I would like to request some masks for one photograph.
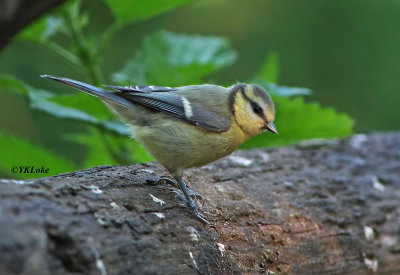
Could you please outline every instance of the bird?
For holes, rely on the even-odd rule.
[[[230,154],[236,150],[244,141],[265,131],[279,134],[274,124],[275,114],[275,107],[272,98],[264,88],[257,84],[251,84],[237,83],[229,87],[224,87],[211,84],[193,85],[178,87],[146,86],[125,86],[103,85],[104,89],[87,83],[67,78],[49,75],[41,75],[41,77],[66,84],[100,99],[114,113],[131,126],[132,137],[141,143],[148,152],[162,165],[168,170],[183,193],[185,202],[196,218],[206,224],[210,224],[198,210],[196,205],[190,195],[197,194],[190,189],[183,179],[184,169],[203,166]]]

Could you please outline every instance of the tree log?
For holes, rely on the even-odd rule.
[[[308,141],[298,146],[258,150],[242,151],[205,167],[187,171],[186,179],[193,189],[203,194],[204,198],[197,201],[200,210],[212,225],[208,226],[201,223],[184,207],[176,189],[166,183],[156,184],[161,175],[166,175],[165,169],[155,163],[126,166],[103,166],[46,178],[23,181],[0,180],[0,274],[199,274],[400,274],[400,133],[358,135],[342,140]]]

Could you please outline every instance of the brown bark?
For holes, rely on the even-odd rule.
[[[196,220],[186,208],[179,206],[181,202],[168,184],[154,184],[166,170],[153,163],[120,167],[105,166],[26,182],[0,181],[0,274],[70,274],[75,272],[89,274],[319,274],[400,274],[400,133],[355,136],[350,139],[307,143],[296,147],[243,151],[203,168],[187,171],[187,179],[191,187],[204,195],[204,201],[198,201],[199,209],[213,225],[208,227]]]
[[[0,50],[7,44],[12,37],[35,19],[39,17],[46,12],[64,2],[66,0],[38,0],[40,1],[32,0],[0,0]]]

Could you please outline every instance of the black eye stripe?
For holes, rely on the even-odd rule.
[[[262,118],[265,119],[264,117],[264,113],[262,108],[255,102],[248,97],[244,91],[244,89],[241,89],[241,93],[245,99],[249,102],[252,108],[253,112]]]

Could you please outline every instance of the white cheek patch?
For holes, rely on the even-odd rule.
[[[181,97],[184,109],[185,116],[188,118],[189,118],[193,116],[193,113],[192,109],[191,104],[185,97]]]

